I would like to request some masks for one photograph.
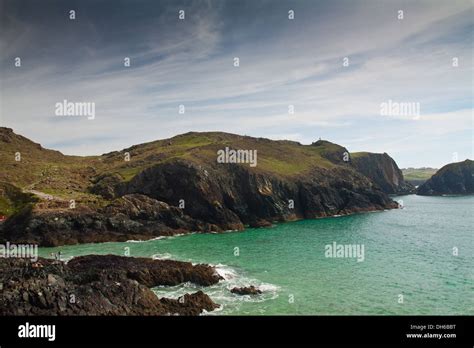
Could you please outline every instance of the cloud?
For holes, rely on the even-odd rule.
[[[434,135],[443,136],[446,141],[469,125],[466,113],[472,106],[472,56],[470,35],[472,7],[469,1],[438,2],[434,1],[400,2],[324,2],[302,1],[258,2],[243,1],[237,5],[231,1],[192,1],[183,6],[174,2],[161,2],[157,5],[144,1],[137,4],[121,3],[107,16],[98,18],[107,8],[80,8],[80,21],[73,23],[61,17],[62,10],[51,11],[51,27],[29,22],[12,10],[2,30],[0,48],[5,49],[1,59],[2,87],[1,122],[15,130],[44,144],[72,154],[97,154],[193,130],[219,130],[273,138],[280,135],[309,144],[320,136],[347,146],[352,144],[368,150],[395,152],[400,160],[412,158],[408,144],[378,134],[391,133],[402,139],[416,135],[424,147],[435,149],[438,145]],[[63,100],[96,102],[96,119],[59,120],[53,115],[54,103]],[[380,115],[380,103],[390,100],[402,102],[420,102],[422,115],[419,121],[386,119]],[[432,156],[421,158],[414,164],[440,166],[434,150]],[[18,54],[24,56],[22,68],[13,68],[11,59]],[[186,9],[186,19],[180,22],[176,16],[179,8]],[[464,150],[473,146],[468,136],[463,132]],[[288,8],[295,9],[295,21],[287,20]],[[404,9],[405,18],[402,22],[396,18],[398,9]],[[131,68],[123,67],[123,57],[131,57]],[[452,57],[459,57],[460,67],[452,67]],[[240,57],[240,68],[233,67],[233,57]],[[179,104],[186,105],[186,114],[178,114]],[[349,57],[349,67],[342,67],[343,57]],[[288,105],[294,105],[295,115],[288,115]]]

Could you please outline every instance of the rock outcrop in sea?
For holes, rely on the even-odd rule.
[[[257,295],[262,293],[263,292],[254,286],[252,284],[251,286],[245,287],[235,287],[231,289],[231,292],[238,295]]]
[[[12,258],[0,258],[0,282],[2,286],[0,300],[0,315],[153,315],[199,315],[205,311],[209,312],[220,307],[201,291],[191,294],[186,294],[178,299],[158,298],[150,288],[162,285],[176,285],[188,282],[203,286],[214,285],[222,279],[216,272],[214,268],[204,264],[194,265],[190,263],[167,260],[157,260],[109,255],[89,255],[74,258],[67,263],[61,261],[41,258],[34,262],[26,259]]]

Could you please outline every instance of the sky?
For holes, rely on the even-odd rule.
[[[388,152],[401,167],[440,167],[448,163],[474,157],[473,126],[473,2],[469,0],[458,1],[310,0],[258,0],[172,1],[114,0],[52,1],[0,0],[0,124],[49,148],[73,155],[96,155],[191,131],[220,131],[274,139],[287,139],[309,144],[321,138],[340,144],[350,151]],[[56,103],[64,101],[95,103],[95,118],[56,116]],[[417,103],[420,111],[417,115],[397,114],[395,110],[388,115],[381,113],[381,105],[390,101],[397,103]],[[178,19],[180,9],[185,11],[185,20]],[[130,57],[130,67],[124,66],[125,57]],[[70,19],[70,10],[75,10],[75,19]],[[294,11],[294,19],[288,19],[290,10]],[[239,67],[234,66],[235,58],[239,58]],[[184,105],[184,113],[179,112],[179,105]],[[15,66],[17,56],[22,66]]]

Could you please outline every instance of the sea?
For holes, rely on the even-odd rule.
[[[409,195],[393,197],[404,208],[383,211],[275,224],[271,227],[209,234],[195,233],[149,240],[76,245],[39,249],[40,256],[51,257],[51,253],[61,251],[62,259],[67,260],[79,255],[96,254],[110,254],[179,260],[213,265],[224,280],[213,286],[203,287],[188,283],[177,286],[161,286],[152,289],[158,297],[178,298],[184,294],[202,290],[220,305],[219,309],[203,315],[474,315],[474,196],[432,197]],[[231,288],[254,285],[263,292],[259,295],[239,295],[231,293]]]

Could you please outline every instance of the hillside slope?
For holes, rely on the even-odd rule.
[[[467,159],[465,161],[449,164],[443,167],[434,175],[422,185],[418,187],[417,194],[422,195],[440,195],[463,194],[474,194],[474,161]]]
[[[405,168],[401,169],[405,180],[406,181],[415,186],[418,186],[422,184],[432,177],[437,171],[439,169],[427,167],[422,167],[424,168]]]
[[[0,178],[21,190],[34,193],[41,202],[29,204],[6,221],[0,239],[35,242],[45,245],[54,245],[112,240],[143,239],[189,231],[211,231],[240,230],[247,226],[268,226],[274,221],[287,221],[306,218],[314,218],[393,208],[397,206],[374,179],[359,172],[350,161],[343,160],[347,150],[339,145],[321,140],[310,145],[304,145],[290,141],[276,141],[218,132],[188,133],[171,138],[138,145],[99,156],[81,157],[64,155],[55,151],[47,150],[3,127],[0,139],[5,144],[0,151],[6,169]],[[256,151],[256,166],[246,163],[217,163],[218,153],[224,149]],[[14,160],[15,151],[23,154],[20,162]]]

